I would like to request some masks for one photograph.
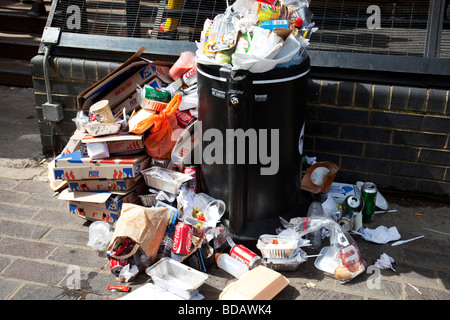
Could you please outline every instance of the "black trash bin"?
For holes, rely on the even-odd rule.
[[[308,82],[307,77],[310,66],[309,57],[300,64],[286,68],[278,68],[262,73],[253,73],[241,70],[233,71],[227,68],[209,65],[198,64],[198,118],[202,128],[203,140],[202,144],[203,160],[201,168],[203,187],[206,193],[225,202],[227,208],[222,220],[236,237],[254,239],[263,233],[273,233],[279,224],[279,218],[296,206],[300,191],[301,163],[303,148],[304,117]],[[222,135],[222,149],[219,149],[220,142],[217,136],[220,131]],[[241,144],[245,136],[245,147]],[[255,164],[255,153],[257,160]]]

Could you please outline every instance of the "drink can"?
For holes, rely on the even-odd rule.
[[[364,205],[363,210],[363,222],[366,223],[370,222],[373,220],[373,216],[375,209],[375,204],[377,192],[377,187],[374,183],[370,182],[365,182],[363,185],[361,192],[362,192],[362,196]]]
[[[361,211],[362,207],[362,203],[359,197],[352,195],[351,195],[347,197],[346,198],[343,204],[343,206],[344,208],[352,211]]]
[[[200,190],[199,168],[198,166],[197,166],[194,165],[190,166],[186,166],[183,171],[183,173],[189,175],[193,177],[193,179],[189,180],[187,183],[187,187],[191,189],[196,193],[198,193]]]
[[[185,128],[194,121],[194,117],[187,111],[178,111],[178,109],[175,113],[178,125],[182,128]]]
[[[352,216],[346,215],[348,216],[342,216],[337,222],[342,229],[343,231],[348,232],[353,229],[353,220]]]
[[[261,257],[256,254],[249,249],[242,245],[235,245],[230,251],[230,256],[239,261],[248,267],[249,269],[250,270],[260,265],[261,263]]]
[[[179,222],[176,226],[175,230],[174,239],[172,250],[173,253],[185,255],[190,253],[191,251],[191,247],[193,232],[193,227],[192,225]]]
[[[120,259],[110,258],[110,270],[115,276],[119,276],[120,273],[124,266],[125,267],[128,263],[129,265],[129,260],[128,258],[124,259]]]
[[[197,83],[197,67],[194,67],[184,74],[182,78],[184,83],[189,87]]]

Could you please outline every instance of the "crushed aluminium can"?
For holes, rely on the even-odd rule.
[[[260,265],[261,263],[261,257],[256,254],[246,247],[242,245],[234,245],[230,251],[230,256],[239,261],[248,267],[249,269],[250,270]]]
[[[370,182],[364,182],[363,186],[361,191],[364,205],[362,213],[364,223],[368,223],[372,221],[375,209],[375,204],[377,192],[377,187],[374,183]]]

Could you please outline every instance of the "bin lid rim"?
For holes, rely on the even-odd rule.
[[[309,67],[307,70],[299,74],[294,75],[292,76],[281,78],[268,79],[252,80],[253,85],[254,84],[266,84],[284,82],[291,81],[302,77],[309,73],[310,69]],[[204,76],[212,79],[215,80],[223,82],[227,82],[227,78],[217,76],[209,74],[210,73],[205,72],[198,68],[197,71]]]

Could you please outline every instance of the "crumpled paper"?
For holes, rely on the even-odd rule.
[[[393,268],[392,264],[394,261],[394,259],[386,254],[387,253],[383,253],[380,257],[375,263],[375,266],[381,269],[390,269],[395,272],[397,271]]]
[[[396,227],[394,227],[388,228],[384,226],[380,226],[375,229],[365,228],[364,228],[361,233],[359,233],[365,240],[381,244],[385,244],[391,241],[399,240],[401,237]]]

